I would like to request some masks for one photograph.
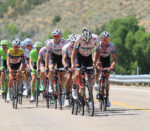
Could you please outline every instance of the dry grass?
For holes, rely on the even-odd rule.
[[[36,33],[33,38],[36,39],[45,35],[53,29],[57,27],[62,29],[63,31],[65,30],[69,30],[73,32],[80,33],[81,30],[84,26],[89,28],[94,31],[96,27],[100,27],[102,24],[107,23],[112,19],[120,18],[125,17],[130,15],[134,15],[138,18],[139,24],[140,25],[144,26],[146,30],[150,31],[150,10],[149,5],[150,7],[150,2],[145,0],[83,0],[51,0],[41,5],[37,6],[27,14],[23,16],[18,16],[17,19],[8,19],[6,15],[3,20],[0,20],[0,24],[11,23],[15,24],[16,25],[22,30],[26,32],[27,31],[32,31]],[[61,21],[54,26],[53,27],[52,20],[56,15],[60,15],[61,17]]]

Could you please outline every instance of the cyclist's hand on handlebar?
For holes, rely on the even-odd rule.
[[[108,71],[111,71],[115,68],[112,67],[108,67]]]
[[[75,67],[74,64],[71,68],[71,71],[74,72],[75,71]]]

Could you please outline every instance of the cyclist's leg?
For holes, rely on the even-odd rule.
[[[54,68],[55,62],[55,54],[51,53],[48,59],[49,63],[48,61],[49,74],[48,72],[49,86],[49,92],[53,92],[52,86],[53,72],[54,71],[50,71]]]
[[[40,91],[43,91],[44,89],[44,80],[46,79],[45,70],[45,65],[41,63],[40,64],[40,72],[39,76],[40,80]]]
[[[35,83],[36,79],[36,74],[32,74],[31,77],[32,75],[31,86],[31,96],[33,96]]]
[[[58,76],[61,87],[61,90],[63,90],[64,85],[65,81],[64,83],[65,79],[64,77],[65,73],[64,71],[60,71],[59,73],[58,71]],[[56,62],[57,64],[57,68],[63,68],[62,60],[62,56],[57,56]]]

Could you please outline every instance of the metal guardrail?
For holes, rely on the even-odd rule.
[[[127,83],[150,83],[150,75],[114,75],[116,76],[110,75],[109,81],[112,82]]]

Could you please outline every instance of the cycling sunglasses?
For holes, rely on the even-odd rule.
[[[102,41],[109,42],[109,38],[103,38]]]
[[[25,47],[30,47],[31,45],[30,44]]]
[[[53,38],[60,38],[62,36],[58,35],[54,35]]]

